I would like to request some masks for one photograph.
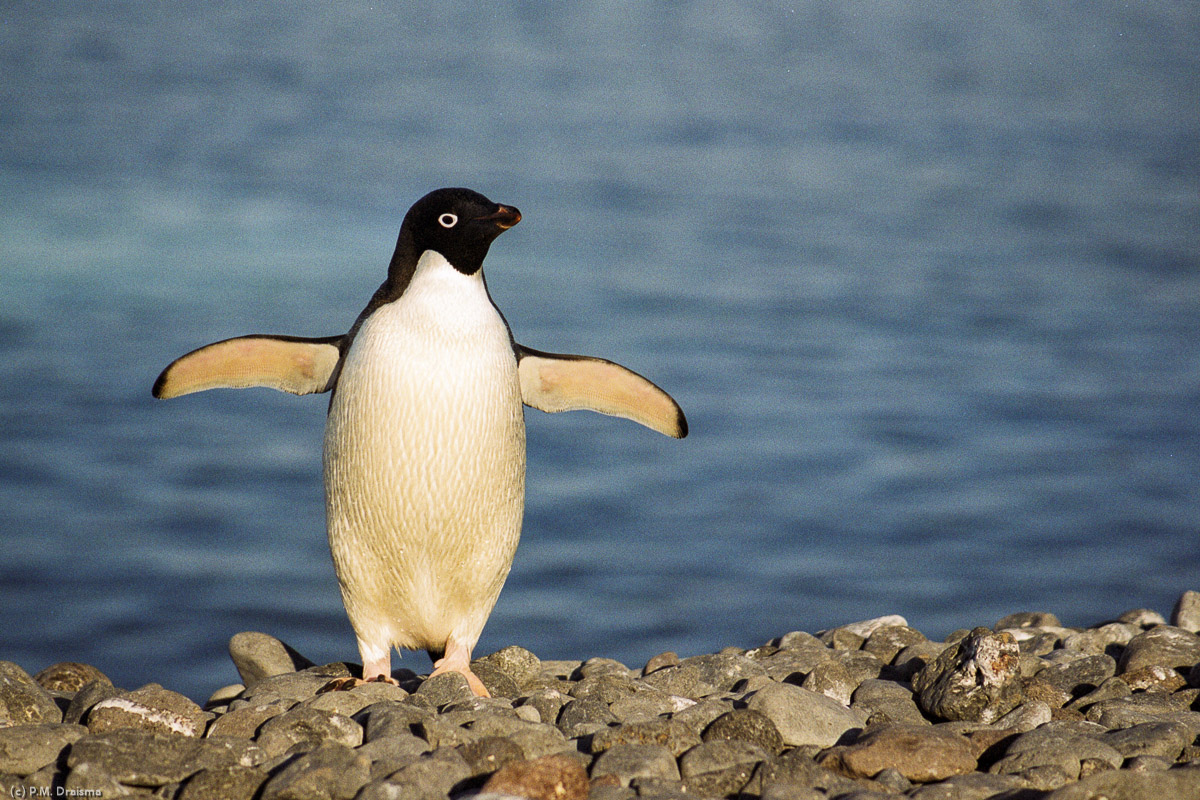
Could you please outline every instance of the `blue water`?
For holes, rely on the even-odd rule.
[[[148,395],[156,373],[175,356],[209,341],[252,331],[315,336],[343,333],[382,278],[403,212],[435,187],[465,184],[522,210],[525,220],[495,243],[487,264],[490,289],[523,344],[606,356],[650,376],[683,404],[693,433],[681,443],[597,414],[529,415],[529,490],[523,544],[477,654],[517,642],[550,659],[610,655],[635,666],[664,649],[687,655],[896,612],[932,637],[1028,608],[1083,626],[1142,605],[1166,613],[1181,590],[1200,588],[1200,23],[1193,3],[671,3],[500,3],[397,10],[355,3],[193,3],[6,3],[0,17],[0,653],[32,672],[61,659],[91,662],[128,688],[153,680],[200,698],[235,678],[224,644],[237,630],[268,630],[318,661],[357,659],[325,546],[319,450],[326,399],[255,391],[207,393],[163,404]]]

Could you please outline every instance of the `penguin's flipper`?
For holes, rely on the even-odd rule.
[[[234,338],[207,345],[176,359],[158,377],[152,389],[153,397],[165,399],[214,388],[267,387],[299,395],[328,391],[341,355],[340,344],[345,337],[308,338],[262,335],[253,335]]]
[[[672,397],[644,377],[613,362],[598,358],[541,352],[517,344],[518,369],[523,403],[548,413],[584,409],[629,419],[673,438],[684,438],[688,431],[686,419],[681,408]]]

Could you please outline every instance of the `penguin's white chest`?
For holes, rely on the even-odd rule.
[[[326,430],[324,464],[330,545],[347,612],[361,642],[373,650],[393,646],[439,650],[450,637],[473,646],[507,576],[519,536],[524,499],[525,435],[517,366],[507,327],[488,297],[481,274],[463,276],[437,253],[425,252],[404,295],[377,310],[363,322],[345,358],[330,409]]]

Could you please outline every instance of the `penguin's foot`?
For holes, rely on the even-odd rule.
[[[430,677],[449,672],[458,672],[466,678],[469,687],[477,697],[490,697],[491,695],[482,682],[470,669],[471,650],[452,639],[448,639],[443,657],[434,662],[434,669],[431,673]]]
[[[354,677],[346,677],[335,679],[321,687],[317,692],[319,694],[334,691],[347,691],[356,687],[371,683],[385,683],[398,686],[398,682],[390,676],[386,675],[377,675],[366,680]]]

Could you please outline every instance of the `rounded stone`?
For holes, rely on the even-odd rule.
[[[92,681],[98,681],[111,685],[111,681],[98,669],[90,665],[76,662],[60,662],[47,667],[39,672],[33,679],[46,690],[72,694],[80,690],[83,686]]]
[[[826,748],[836,743],[847,731],[864,726],[865,716],[859,712],[848,708],[826,696],[791,684],[778,683],[767,686],[751,695],[748,702],[748,708],[761,713],[772,721],[787,746],[814,745]]]
[[[784,747],[783,738],[770,718],[758,711],[749,709],[736,709],[721,715],[706,727],[702,736],[703,741],[742,741],[752,744],[773,755],[780,753]]]
[[[87,716],[87,726],[92,733],[100,733],[125,728],[134,728],[168,734],[178,734],[194,737],[202,735],[212,715],[204,711],[188,697],[152,684],[131,692],[124,692],[100,701],[93,706]]]
[[[281,641],[267,634],[258,632],[242,632],[234,635],[230,640],[228,647],[230,656],[245,686],[250,687],[264,678],[297,671],[313,666],[312,662]]]
[[[914,677],[913,686],[920,706],[927,713],[942,719],[992,722],[1015,708],[1021,700],[1020,667],[1019,650],[1013,637],[1005,632],[995,633],[985,628],[976,628],[920,670]]]
[[[620,744],[608,749],[599,756],[593,764],[591,774],[593,779],[612,774],[622,786],[628,786],[632,780],[645,778],[650,779],[680,780],[680,775],[675,758],[669,749],[661,745],[647,744]]]
[[[88,730],[82,726],[69,724],[31,724],[0,728],[0,772],[23,776],[27,776],[55,762],[64,749],[85,735]]]
[[[1118,674],[1134,671],[1149,666],[1161,666],[1176,669],[1189,670],[1200,661],[1200,636],[1185,629],[1162,625],[1151,629],[1134,637],[1127,644],[1118,663]]]
[[[483,792],[514,796],[531,800],[587,800],[589,793],[588,773],[577,760],[565,755],[549,755],[529,761],[518,761],[504,765],[489,778],[482,788]]]
[[[15,663],[0,660],[0,725],[14,725],[52,723],[63,722],[63,714],[48,692]]]
[[[832,748],[821,755],[819,761],[822,765],[853,778],[870,778],[887,769],[897,770],[906,780],[923,783],[942,780],[948,777],[973,772],[977,763],[967,739],[940,726],[883,725],[866,731],[853,745]]]

